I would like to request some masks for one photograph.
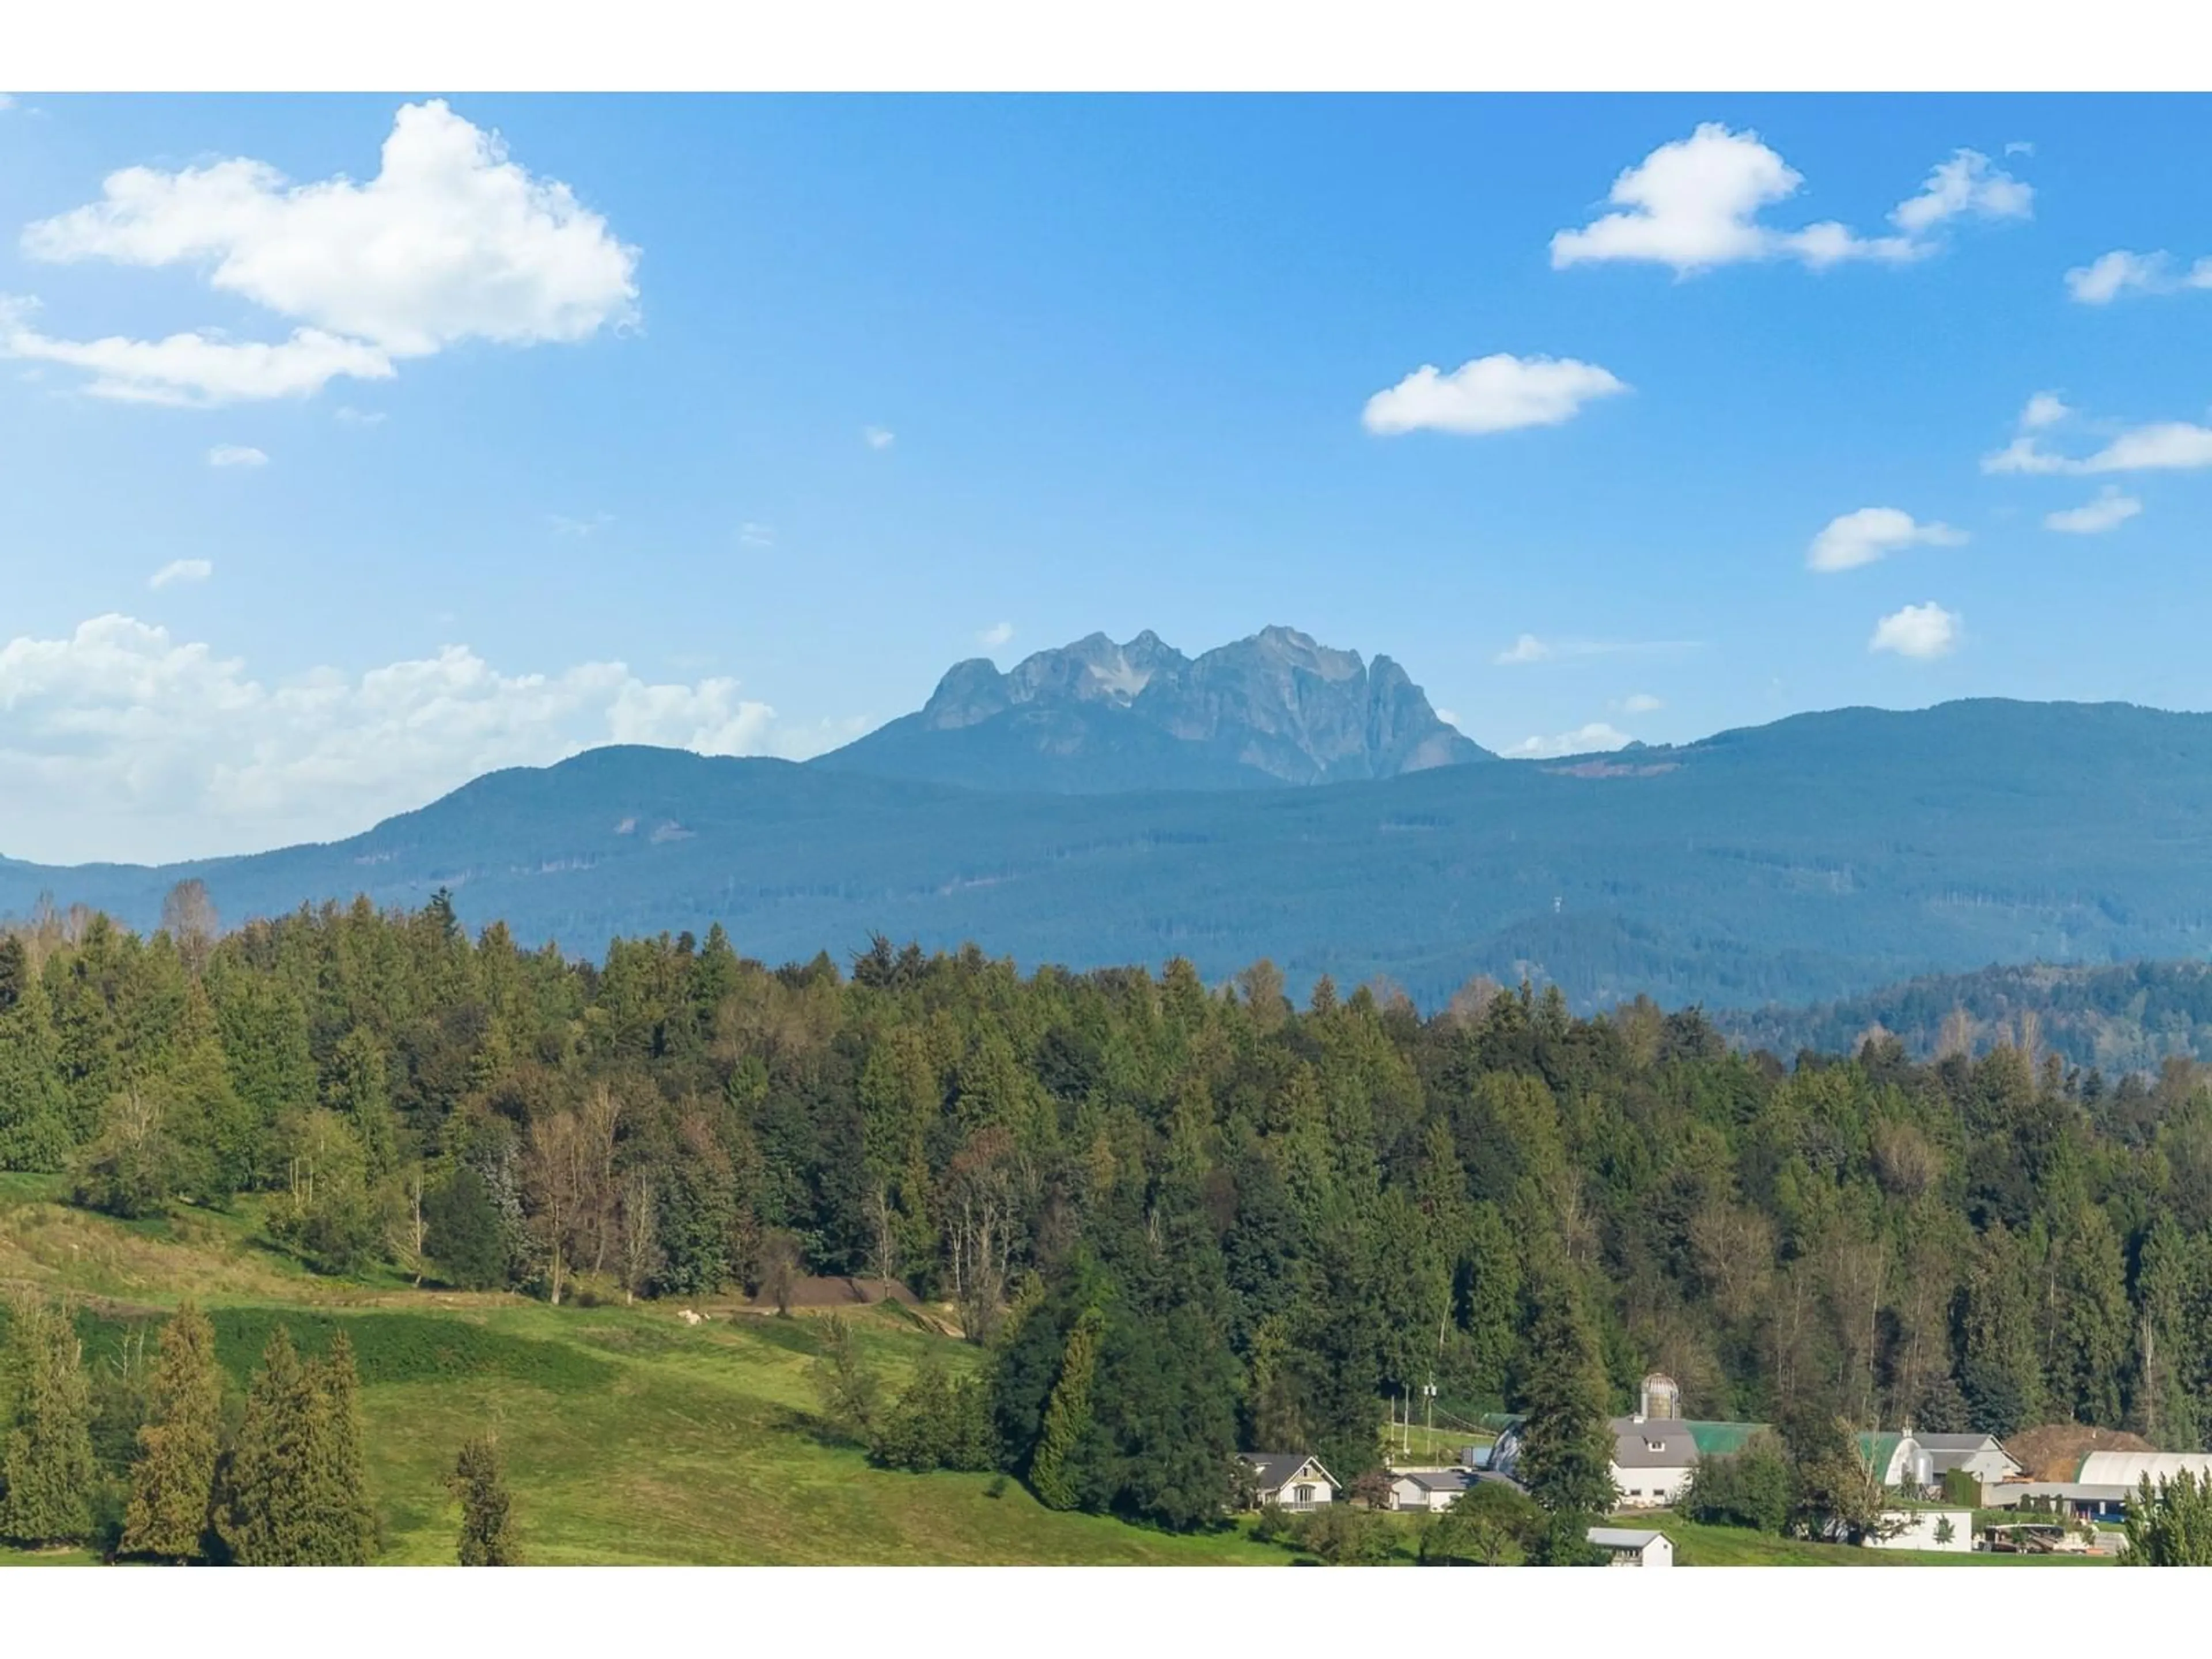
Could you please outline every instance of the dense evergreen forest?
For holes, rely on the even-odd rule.
[[[1577,1019],[1558,994],[1473,982],[1431,1018],[1387,986],[1317,988],[1300,1010],[1266,962],[1211,987],[1186,963],[1078,974],[874,942],[852,958],[771,967],[741,957],[723,933],[616,941],[598,963],[522,948],[497,924],[470,939],[443,895],[412,914],[330,906],[220,933],[202,892],[186,886],[148,938],[91,914],[46,915],[0,939],[0,1168],[68,1172],[77,1203],[126,1217],[258,1194],[270,1234],[319,1270],[577,1297],[696,1297],[739,1285],[774,1295],[800,1273],[895,1278],[955,1305],[962,1328],[991,1352],[987,1390],[948,1389],[939,1441],[889,1454],[916,1466],[994,1458],[1051,1502],[1194,1526],[1219,1512],[1237,1447],[1313,1449],[1346,1481],[1377,1464],[1382,1397],[1435,1381],[1451,1412],[1526,1407],[1588,1389],[1619,1410],[1646,1370],[1670,1372],[1695,1417],[2009,1431],[2051,1419],[2132,1427],[2166,1448],[2198,1448],[2212,1429],[2212,1093],[2186,1064],[2113,1081],[2012,1043],[1917,1064],[1891,1039],[1845,1056],[1734,1052],[1702,1015],[1639,1002]]]

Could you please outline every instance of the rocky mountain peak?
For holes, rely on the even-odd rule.
[[[1325,646],[1297,628],[1272,623],[1255,635],[1188,658],[1149,629],[1121,643],[1102,632],[1030,655],[1004,672],[981,658],[956,664],[912,723],[923,732],[952,732],[1009,722],[1007,744],[1025,744],[1051,757],[1057,787],[1081,773],[1085,752],[1112,751],[1115,780],[1127,777],[1133,751],[1169,739],[1169,753],[1182,757],[1164,774],[1182,787],[1193,767],[1212,767],[1231,781],[1303,783],[1379,776],[1487,757],[1482,750],[1439,719],[1419,689],[1393,659],[1378,656],[1370,668],[1357,652]],[[1018,764],[1002,751],[994,758],[994,776]]]

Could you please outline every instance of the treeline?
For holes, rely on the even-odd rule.
[[[1981,1052],[2003,1041],[2058,1053],[2068,1063],[2118,1076],[2130,1072],[2154,1073],[2168,1063],[2212,1060],[2212,965],[2201,961],[2130,962],[2093,967],[2038,964],[1989,967],[1973,973],[1927,975],[1853,998],[1802,1007],[1778,1006],[1717,1015],[1727,1033],[1747,1044],[1791,1054],[1802,1048],[1848,1052],[1872,1031],[1894,1035],[1916,1058]]]
[[[2212,1431],[2212,1093],[2191,1066],[2113,1084],[2014,1042],[1917,1064],[1893,1040],[1790,1060],[1733,1052],[1705,1018],[1642,1002],[1577,1019],[1558,995],[1474,983],[1431,1018],[1383,986],[1291,1004],[1269,964],[1210,987],[1186,963],[1079,974],[875,942],[851,959],[771,966],[740,957],[723,933],[616,941],[597,963],[522,948],[498,925],[468,938],[442,896],[411,915],[325,907],[217,935],[200,896],[180,892],[162,931],[141,939],[97,917],[50,917],[0,943],[0,1165],[68,1172],[79,1201],[123,1214],[256,1195],[271,1233],[319,1269],[597,1298],[774,1290],[800,1273],[891,1278],[954,1304],[968,1336],[990,1347],[989,1455],[1050,1501],[1190,1526],[1222,1512],[1240,1448],[1316,1451],[1342,1481],[1377,1463],[1382,1401],[1435,1383],[1449,1415],[1564,1400],[1625,1410],[1646,1370],[1671,1373],[1694,1416],[1998,1431],[2072,1417],[2194,1449]],[[1583,1505],[1597,1445],[1583,1403],[1559,1416],[1564,1502]]]
[[[21,1291],[8,1301],[0,1321],[0,1541],[24,1547],[92,1545],[109,1558],[181,1565],[361,1565],[372,1560],[379,1541],[368,1492],[357,1365],[344,1331],[333,1334],[326,1355],[302,1358],[283,1324],[274,1328],[241,1401],[227,1389],[212,1322],[188,1301],[160,1328],[158,1357],[144,1382],[96,1390],[69,1309]],[[457,1555],[463,1565],[513,1565],[519,1559],[496,1442],[486,1435],[462,1446],[450,1483],[464,1510]],[[127,1453],[98,1443],[126,1436]]]

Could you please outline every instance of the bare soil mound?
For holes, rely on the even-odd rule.
[[[2003,1440],[2006,1450],[2024,1467],[2031,1480],[2069,1482],[2075,1480],[2083,1458],[2096,1451],[2152,1451],[2156,1449],[2141,1437],[2128,1431],[2060,1423],[2025,1430]]]

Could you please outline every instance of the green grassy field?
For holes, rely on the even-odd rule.
[[[2113,1565],[2112,1557],[2010,1554],[1968,1552],[1887,1550],[1778,1538],[1737,1528],[1698,1525],[1669,1516],[1653,1521],[1623,1520],[1621,1524],[1652,1526],[1666,1534],[1674,1545],[1677,1566],[1829,1565],[1871,1567],[1921,1565],[1975,1566],[2088,1566]]]
[[[872,1469],[857,1449],[835,1442],[818,1420],[809,1368],[817,1344],[814,1321],[739,1315],[687,1327],[671,1306],[556,1310],[515,1297],[447,1295],[406,1286],[319,1281],[257,1239],[251,1216],[185,1215],[166,1223],[122,1224],[59,1206],[52,1180],[0,1175],[0,1280],[74,1292],[86,1303],[92,1364],[109,1361],[125,1331],[167,1311],[189,1287],[216,1317],[220,1358],[237,1376],[250,1370],[271,1325],[283,1320],[304,1350],[319,1351],[343,1328],[356,1349],[381,1559],[399,1564],[451,1561],[458,1515],[441,1483],[463,1439],[496,1424],[530,1559],[543,1563],[1280,1564],[1291,1557],[1234,1530],[1188,1538],[1042,1508],[1018,1485],[977,1474],[910,1475]],[[854,1314],[862,1343],[895,1388],[930,1345],[956,1367],[975,1364],[975,1352],[881,1304]],[[88,1557],[0,1553],[0,1560],[57,1562]]]
[[[260,1236],[252,1210],[125,1224],[64,1206],[55,1179],[0,1174],[0,1285],[31,1285],[79,1298],[91,1364],[115,1364],[131,1332],[145,1330],[189,1289],[215,1318],[219,1358],[241,1382],[279,1320],[304,1350],[319,1351],[343,1328],[356,1352],[381,1561],[421,1565],[452,1561],[458,1516],[442,1482],[464,1438],[496,1425],[529,1559],[543,1564],[1285,1564],[1297,1558],[1237,1528],[1187,1537],[1042,1508],[1018,1484],[978,1474],[912,1475],[875,1469],[820,1421],[810,1372],[820,1329],[815,1320],[732,1313],[687,1326],[671,1305],[555,1309],[517,1297],[419,1291],[403,1280],[338,1282],[314,1278]],[[1681,1565],[2025,1564],[2052,1558],[1902,1554],[1774,1540],[1667,1519]],[[933,1346],[955,1368],[975,1364],[976,1353],[891,1305],[853,1313],[860,1341],[895,1389]],[[84,1563],[84,1553],[25,1555],[0,1549],[0,1565]],[[1403,1560],[1412,1558],[1415,1522],[1394,1516]],[[1437,1452],[1466,1438],[1437,1435]]]

